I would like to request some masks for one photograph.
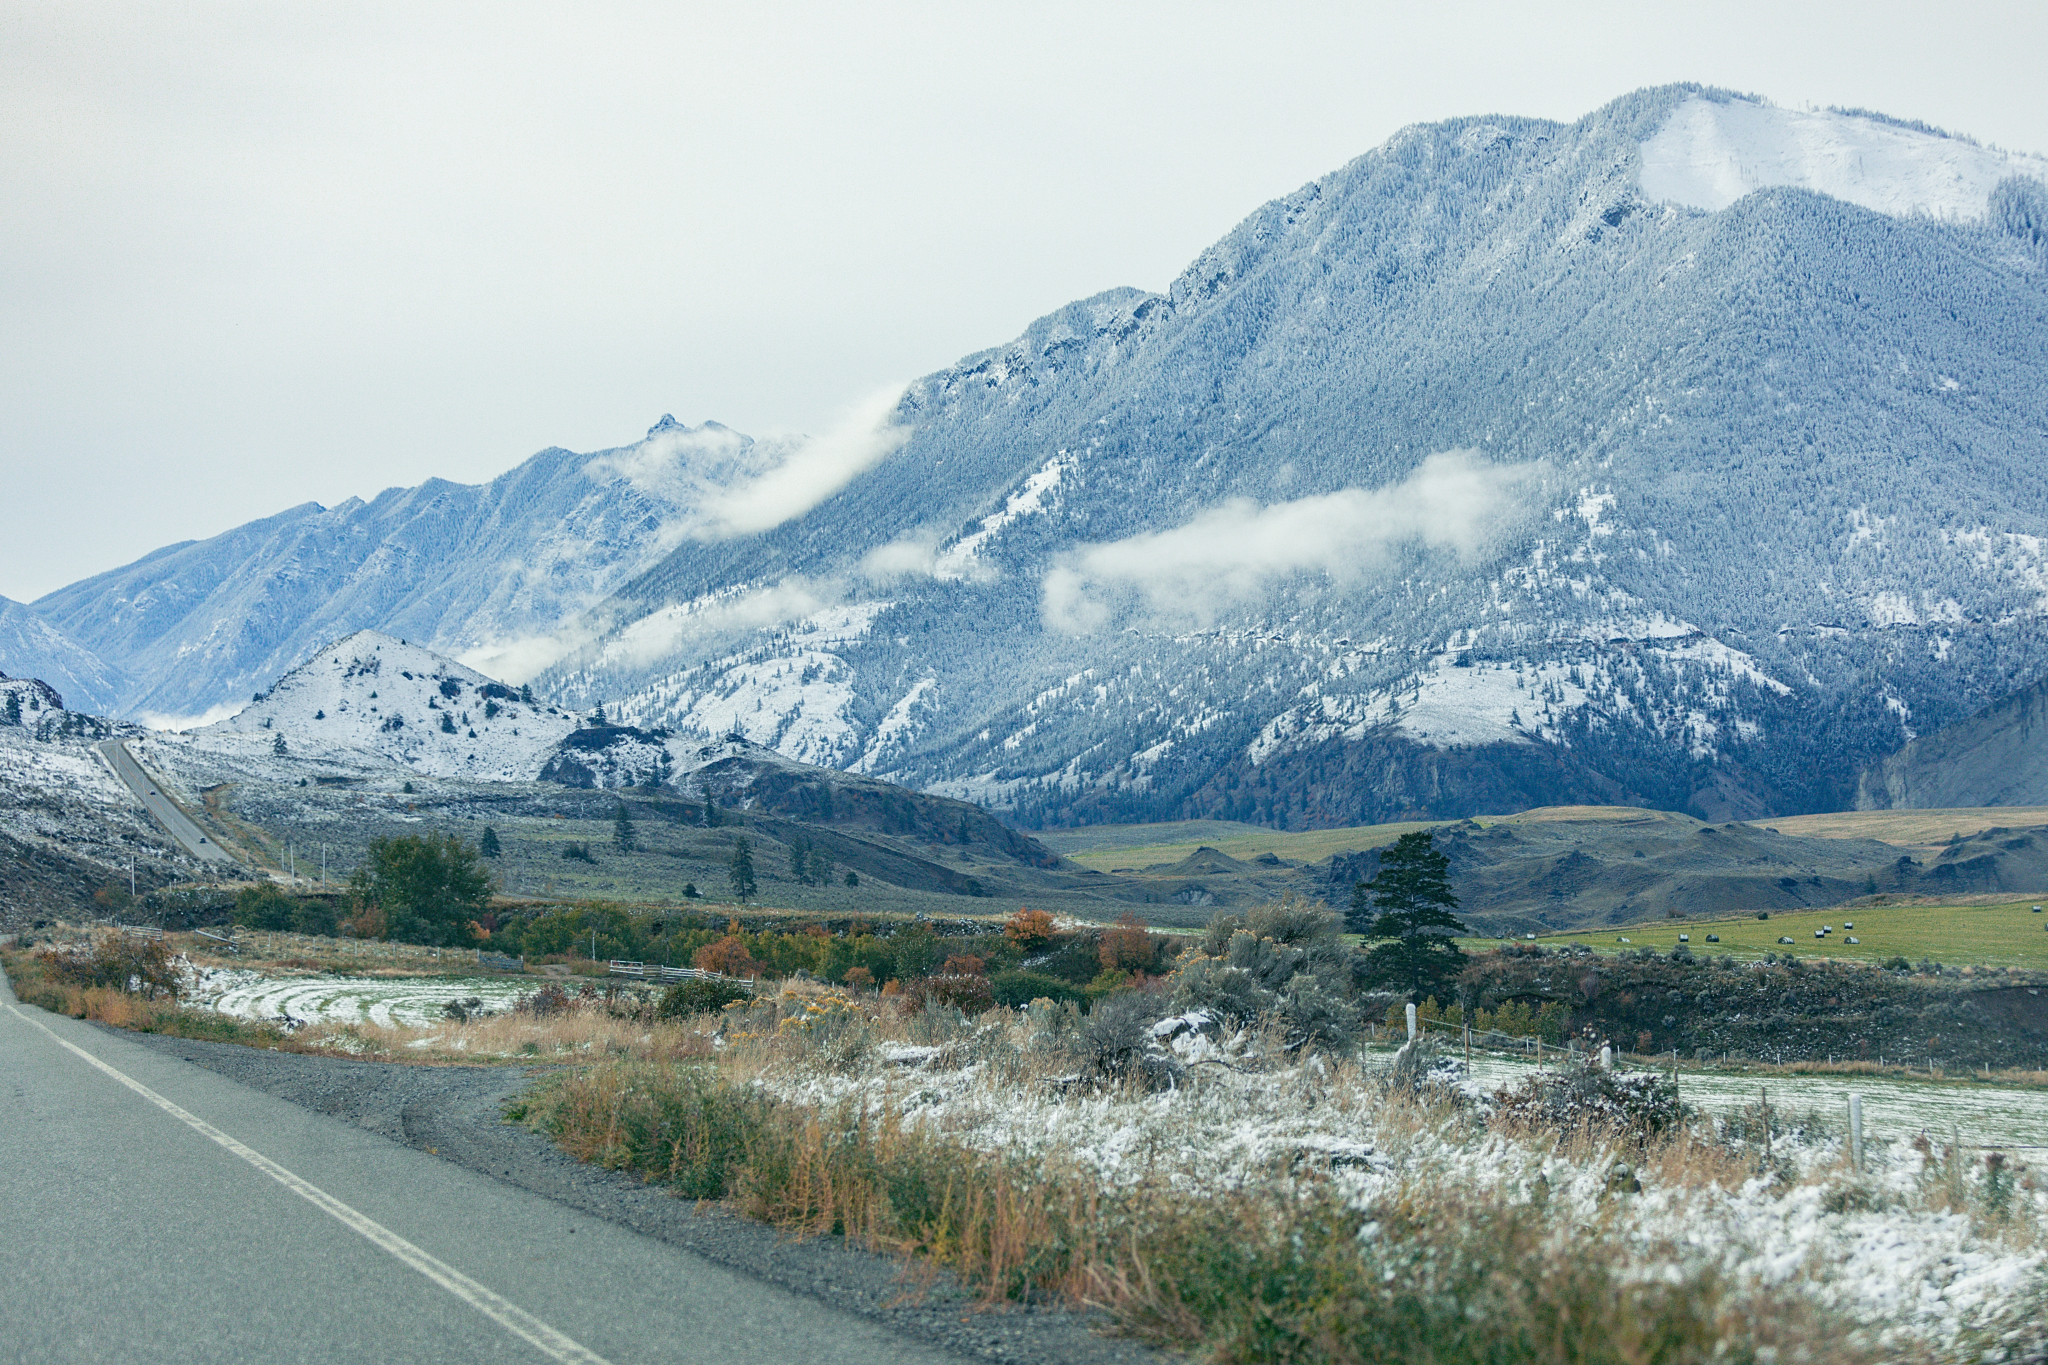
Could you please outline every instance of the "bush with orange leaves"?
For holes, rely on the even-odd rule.
[[[728,935],[698,950],[694,956],[694,966],[701,970],[716,972],[729,977],[742,978],[758,977],[763,971],[762,963],[753,958],[744,940],[736,934]]]
[[[1104,931],[1099,948],[1100,961],[1106,971],[1146,972],[1154,966],[1159,945],[1143,920],[1131,911],[1126,911],[1111,928]]]
[[[986,964],[982,958],[974,955],[953,955],[946,959],[938,974],[945,976],[982,976],[986,974]]]
[[[1053,940],[1056,930],[1054,918],[1047,912],[1022,908],[1005,924],[1004,936],[1021,951],[1028,953],[1041,949]]]

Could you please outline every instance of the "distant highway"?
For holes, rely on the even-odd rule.
[[[823,1365],[964,1365],[964,1358],[901,1336],[870,1320],[744,1276],[676,1247],[220,1076],[111,1031],[19,1004],[0,980],[0,1363],[122,1361],[342,1365],[412,1362],[604,1365],[776,1361]]]
[[[121,740],[107,740],[96,746],[114,772],[142,803],[148,811],[188,853],[204,861],[225,864],[234,861],[201,831],[186,813],[160,791],[156,782],[145,773]]]

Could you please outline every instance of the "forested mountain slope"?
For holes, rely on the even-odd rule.
[[[2048,186],[2048,163],[1869,115],[1793,113],[1688,86],[1632,94],[1572,124],[1492,116],[1410,128],[1347,166],[1257,211],[1159,294],[1117,289],[1048,314],[1017,339],[911,384],[862,469],[802,513],[760,530],[694,512],[706,479],[772,476],[777,462],[754,452],[700,475],[661,438],[596,458],[650,520],[570,591],[493,617],[489,537],[371,575],[378,591],[306,601],[324,620],[479,650],[543,632],[549,613],[612,594],[554,635],[536,692],[642,726],[747,738],[796,758],[986,802],[1026,823],[1221,817],[1294,827],[1610,800],[1725,818],[1849,806],[1864,765],[2048,672]],[[36,604],[100,654],[165,688],[173,642],[235,637],[244,617],[180,606],[182,625],[152,636],[175,577],[152,560]],[[235,601],[267,621],[299,578],[277,570]],[[537,513],[507,543],[540,538]],[[388,493],[394,513],[428,498]]]
[[[1848,806],[1864,762],[2041,674],[2048,523],[2048,202],[2039,161],[1863,116],[1792,114],[1687,88],[1633,94],[1573,125],[1484,117],[1410,129],[1338,172],[1258,211],[1159,296],[1119,290],[1048,315],[1016,341],[912,385],[899,411],[911,434],[896,452],[802,517],[758,536],[684,544],[621,594],[637,621],[543,680],[572,699],[603,697],[645,722],[745,733],[798,755],[1013,806],[1027,821],[1220,816],[1295,826],[1503,809],[1549,801],[1624,801],[1725,816]],[[795,600],[781,633],[727,633],[694,625],[721,602]]]

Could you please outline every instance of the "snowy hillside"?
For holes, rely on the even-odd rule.
[[[524,699],[518,692],[429,650],[376,632],[362,630],[335,643],[289,673],[235,715],[180,737],[184,746],[261,766],[264,758],[290,759],[294,779],[308,761],[353,768],[395,765],[426,775],[482,781],[531,781],[538,775],[555,747],[583,724],[580,717],[556,707]]]
[[[127,886],[131,867],[142,890],[192,876],[201,869],[163,833],[93,748],[99,741],[138,734],[137,728],[63,708],[55,691],[42,682],[0,676],[0,848],[7,855],[0,865],[0,926],[18,928],[23,915],[78,913],[103,886]]]
[[[87,649],[22,604],[0,596],[0,672],[19,678],[38,678],[51,685],[76,710],[98,714],[111,713],[123,683],[120,675]]]
[[[1791,113],[1693,86],[1628,95],[1574,123],[1485,116],[1409,128],[1334,173],[1258,209],[1159,294],[1118,288],[1051,312],[1014,340],[912,383],[852,481],[779,520],[744,498],[782,458],[720,428],[657,427],[647,443],[589,458],[551,451],[506,478],[546,487],[481,531],[398,533],[432,506],[511,508],[502,487],[395,492],[322,531],[368,537],[333,574],[297,569],[299,512],[56,593],[37,608],[106,657],[153,679],[130,704],[195,709],[263,684],[338,620],[531,663],[536,694],[638,727],[569,746],[593,781],[678,758],[676,747],[736,733],[793,757],[1006,807],[1025,822],[1219,817],[1294,826],[1607,800],[1730,817],[1848,806],[1864,765],[2048,673],[2048,202],[2040,161],[1875,116]],[[525,589],[511,548],[558,544],[565,590]],[[548,540],[572,506],[614,529]],[[419,761],[470,763],[465,728]]]

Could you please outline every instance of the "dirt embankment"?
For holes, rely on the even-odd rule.
[[[1675,1049],[1688,1056],[1731,1054],[1765,1061],[1896,1060],[1954,1068],[2048,1068],[2048,972],[1892,972],[1852,963],[1787,961],[1759,965],[1730,959],[1637,953],[1612,957],[1532,946],[1479,955],[1468,972],[1463,987],[1477,1005],[1490,1009],[1507,1000],[1565,1003],[1573,1031],[1589,1028],[1636,1052],[1655,1053]]]

